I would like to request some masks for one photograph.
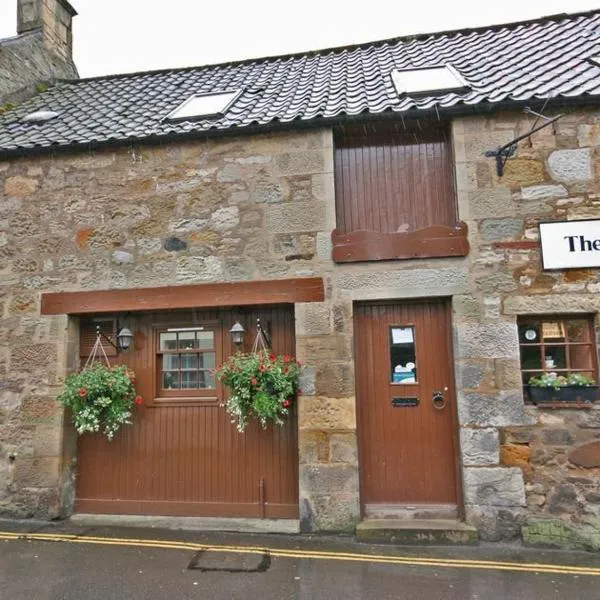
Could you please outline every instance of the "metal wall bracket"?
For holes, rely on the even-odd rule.
[[[564,115],[562,114],[552,118],[547,117],[540,113],[534,111],[527,106],[523,112],[536,116],[536,120],[531,128],[528,132],[517,137],[506,144],[494,150],[485,151],[485,156],[495,158],[496,162],[496,169],[498,177],[503,177],[505,166],[508,159],[515,154],[519,142],[529,137],[544,128],[554,123]],[[544,122],[539,125],[536,125],[541,118]]]

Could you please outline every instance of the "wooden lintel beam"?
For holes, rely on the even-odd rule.
[[[51,292],[42,294],[41,315],[72,314],[76,315],[93,313],[214,307],[250,305],[261,305],[303,302],[318,302],[324,300],[324,287],[322,277],[272,280],[175,286],[163,287],[70,292]]]

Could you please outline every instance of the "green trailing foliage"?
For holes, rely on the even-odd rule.
[[[72,420],[78,434],[102,432],[110,441],[122,425],[131,423],[134,405],[142,404],[143,400],[141,396],[137,395],[135,388],[135,373],[123,365],[109,366],[98,362],[67,377],[63,391],[59,398],[63,405],[71,409],[72,413]]]
[[[231,422],[236,424],[238,431],[243,432],[251,420],[255,419],[264,429],[270,423],[282,425],[292,406],[298,390],[298,381],[302,366],[292,356],[270,354],[264,351],[253,353],[238,353],[228,358],[226,362],[216,370],[216,375],[221,382],[230,389],[230,395],[224,405],[231,418]]]
[[[592,386],[596,385],[593,379],[580,374],[575,373],[565,376],[552,373],[546,373],[540,376],[530,378],[528,382],[530,386],[544,388],[554,388],[556,391],[562,387],[572,386],[581,387]]]

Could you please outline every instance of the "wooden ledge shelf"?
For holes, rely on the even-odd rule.
[[[335,230],[331,233],[333,246],[332,257],[334,261],[339,263],[350,262],[423,258],[435,258],[459,256],[465,256],[469,253],[468,230],[466,223],[462,222],[455,227],[445,226],[433,226],[412,232],[402,233],[387,233],[368,230],[364,230],[342,233]]]
[[[322,277],[272,280],[158,287],[72,292],[43,293],[41,301],[41,315],[71,314],[78,315],[94,313],[215,307],[280,304],[303,302],[319,302],[324,300],[324,287]]]

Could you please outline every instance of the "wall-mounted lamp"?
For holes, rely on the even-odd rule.
[[[245,331],[244,327],[240,323],[239,321],[236,321],[230,330],[230,335],[231,333],[233,343],[238,346],[243,344]]]
[[[103,339],[107,342],[114,348],[118,351],[119,350],[127,350],[131,346],[134,336],[130,328],[126,326],[122,327],[116,337],[116,345],[112,337],[107,336],[104,332],[101,331],[100,325],[96,325],[96,332],[98,337]]]
[[[118,344],[121,349],[126,350],[130,347],[134,337],[132,331],[128,327],[124,327],[118,332],[117,338]]]

